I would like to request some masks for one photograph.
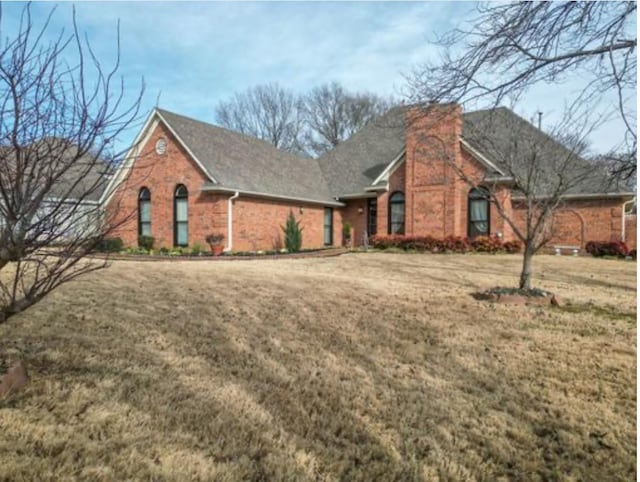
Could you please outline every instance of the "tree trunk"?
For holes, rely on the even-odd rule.
[[[532,264],[534,250],[530,243],[526,243],[523,256],[523,262],[522,269],[520,277],[519,289],[530,290],[531,288]]]

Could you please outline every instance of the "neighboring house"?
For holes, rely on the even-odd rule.
[[[459,107],[436,121],[415,108],[404,107],[395,109],[378,121],[372,123],[319,159],[305,159],[276,149],[266,142],[160,109],[154,110],[142,129],[128,158],[105,195],[108,215],[116,222],[134,211],[138,213],[114,232],[128,245],[136,245],[139,234],[153,235],[158,247],[204,245],[206,236],[212,233],[224,233],[226,249],[235,251],[275,249],[283,245],[282,228],[290,210],[303,226],[303,248],[341,244],[343,223],[349,222],[354,230],[354,242],[360,244],[365,235],[394,233],[407,235],[458,236],[497,235],[513,240],[511,229],[488,202],[455,174],[450,161],[473,178],[498,180],[491,185],[516,217],[522,207],[505,171],[482,146],[479,135],[487,135],[490,115],[501,116],[489,134],[499,144],[503,135],[516,124],[533,135],[547,136],[507,109],[462,113]],[[634,193],[596,188],[594,183],[586,182],[570,191],[557,215],[554,244],[583,246],[588,240],[620,240],[624,235],[624,203],[634,198]],[[452,157],[448,164],[431,147],[434,136]]]
[[[0,164],[3,170],[0,176],[5,195],[0,197],[0,239],[8,239],[16,243],[31,240],[27,242],[58,243],[99,236],[102,232],[102,202],[112,171],[108,163],[93,154],[80,152],[76,144],[71,141],[56,137],[44,137],[38,141],[20,146],[20,151],[7,147],[0,148]]]

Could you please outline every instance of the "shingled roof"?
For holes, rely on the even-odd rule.
[[[239,191],[244,193],[316,202],[328,205],[340,205],[336,198],[364,195],[377,179],[393,161],[401,160],[405,150],[406,113],[410,106],[401,106],[390,110],[387,114],[371,122],[352,137],[318,159],[308,159],[277,149],[265,141],[161,109],[155,110],[159,116],[178,137],[201,165],[212,181],[202,188],[208,190]],[[571,154],[565,147],[507,108],[463,113],[462,140],[492,162],[506,174],[516,174],[526,168],[527,149],[534,145],[547,164],[542,163],[538,179],[541,194],[555,183],[553,161]],[[622,191],[615,186],[605,184],[606,174],[584,159],[573,155],[572,168],[588,173],[581,182],[568,190],[567,194],[617,193]],[[509,161],[499,154],[509,151],[507,144],[513,142],[514,131],[528,142],[520,142],[518,154]]]
[[[523,181],[530,177],[527,172],[531,162],[535,162],[536,171],[532,178],[535,183],[534,191],[538,196],[551,195],[561,181],[559,176],[563,175],[563,181],[571,185],[563,191],[563,195],[628,193],[613,181],[602,166],[587,160],[506,107],[470,112],[463,115],[463,138],[473,147],[485,155],[508,175]]]
[[[462,137],[465,142],[506,174],[522,175],[527,166],[527,159],[531,159],[530,152],[534,145],[540,161],[538,176],[539,194],[543,194],[557,183],[557,171],[553,163],[570,158],[570,168],[580,173],[580,182],[568,189],[565,194],[621,193],[623,190],[608,182],[607,175],[601,168],[573,154],[564,146],[507,108],[501,107],[493,109],[463,113]],[[337,197],[347,196],[365,192],[392,161],[402,154],[405,148],[406,112],[412,106],[401,106],[393,109],[379,119],[370,123],[350,138],[318,159],[321,168],[332,194]],[[514,134],[522,137],[517,152],[513,152]]]
[[[347,140],[341,143],[335,148],[319,158],[318,162],[333,196],[339,197],[362,193],[371,185],[392,161],[402,154],[405,148],[405,116],[406,108],[398,107],[391,110],[385,115],[371,122]]]
[[[207,188],[218,188],[288,198],[321,202],[327,204],[337,204],[331,194],[317,160],[304,158],[278,149],[265,141],[167,111],[163,109],[156,109],[161,118],[188,148],[214,180]]]
[[[114,165],[90,152],[78,153],[79,149],[73,142],[54,137],[45,137],[37,141],[20,147],[23,165],[22,169],[30,174],[27,181],[34,184],[30,189],[36,191],[43,190],[48,201],[89,202],[95,203],[99,201],[116,169]],[[16,182],[23,182],[17,179],[16,161],[17,153],[13,147],[1,146],[0,151],[0,166],[7,171],[9,183]]]

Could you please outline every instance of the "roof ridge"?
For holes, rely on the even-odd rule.
[[[277,147],[272,144],[268,141],[259,138],[249,134],[242,133],[226,127],[211,123],[161,108],[157,107],[155,109],[161,114],[166,113],[204,126],[222,131],[236,137],[237,138],[263,145],[265,148],[269,148],[282,154],[292,156],[305,161],[311,159]]]
[[[267,141],[223,127],[160,108],[156,107],[155,112],[170,127],[201,162],[221,186],[237,188],[243,190],[290,196],[309,199],[331,200],[329,185],[317,159],[304,157],[276,147]],[[287,182],[292,183],[287,187],[283,186]]]

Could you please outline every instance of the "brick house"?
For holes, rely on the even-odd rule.
[[[354,243],[359,244],[365,234],[401,233],[411,235],[454,236],[498,235],[506,240],[514,237],[510,227],[477,189],[470,190],[458,173],[480,180],[486,180],[515,220],[525,211],[508,173],[481,140],[487,137],[499,144],[504,136],[516,126],[529,136],[547,136],[506,108],[465,113],[457,106],[426,111],[408,107],[396,108],[377,122],[373,122],[319,159],[305,159],[274,148],[269,143],[160,109],[153,111],[139,134],[128,158],[105,195],[108,218],[120,224],[115,234],[134,247],[140,234],[153,235],[157,247],[204,245],[207,234],[224,233],[226,251],[266,250],[283,247],[281,227],[291,210],[303,228],[303,248],[341,244],[343,223],[351,223]],[[595,173],[568,191],[561,209],[556,213],[553,243],[583,247],[588,240],[624,240],[635,248],[635,219],[625,215],[625,209],[635,197],[634,192],[602,187],[602,174]],[[553,149],[564,149],[553,140]],[[445,149],[449,161],[441,159]]]

